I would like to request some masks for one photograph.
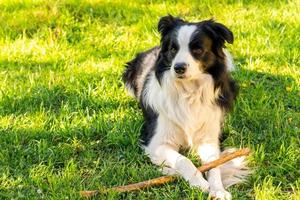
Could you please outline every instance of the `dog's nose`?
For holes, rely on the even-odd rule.
[[[175,72],[178,74],[184,74],[186,70],[187,66],[187,64],[185,63],[176,63],[174,67]]]

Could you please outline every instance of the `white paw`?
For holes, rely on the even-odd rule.
[[[189,180],[189,184],[193,187],[197,187],[201,189],[202,191],[207,192],[208,192],[209,188],[209,183],[203,178],[202,174],[198,173],[196,175],[192,176]]]
[[[212,199],[223,200],[231,200],[232,198],[230,193],[225,190],[210,190],[209,194]]]
[[[179,175],[178,171],[172,168],[167,167],[163,167],[163,168],[159,170],[165,175],[169,175],[171,176],[175,175]]]

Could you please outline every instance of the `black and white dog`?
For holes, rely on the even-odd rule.
[[[220,167],[212,169],[207,173],[207,181],[188,158],[179,153],[179,149],[189,147],[197,153],[204,164],[218,158],[220,154],[219,139],[224,116],[231,108],[238,92],[238,88],[235,82],[231,77],[229,72],[233,66],[231,55],[225,50],[224,42],[233,43],[233,34],[227,27],[212,20],[208,20],[195,23],[191,23],[169,15],[161,18],[158,25],[158,30],[161,34],[161,44],[145,52],[139,53],[136,58],[127,63],[123,78],[127,89],[139,100],[145,120],[141,135],[141,142],[152,162],[158,165],[164,165],[163,172],[170,174],[179,174],[192,186],[198,187],[205,191],[209,191],[211,197],[215,197],[219,199],[231,199],[231,195],[224,188],[239,182],[247,175],[244,159],[236,159]]]

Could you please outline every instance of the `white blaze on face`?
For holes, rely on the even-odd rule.
[[[199,63],[195,60],[191,54],[189,47],[189,45],[191,38],[193,34],[197,28],[195,25],[185,25],[181,27],[180,27],[178,31],[177,38],[179,49],[175,57],[172,62],[172,73],[175,77],[176,75],[176,74],[174,70],[174,65],[177,63],[186,63],[187,65],[187,70],[185,74],[187,78],[195,75],[199,73],[199,66],[198,68]]]

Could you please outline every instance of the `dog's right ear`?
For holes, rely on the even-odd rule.
[[[184,22],[183,20],[179,18],[175,18],[171,15],[167,15],[169,16],[165,16],[160,19],[158,25],[158,31],[161,33],[162,37],[166,35],[174,28],[179,24]]]

